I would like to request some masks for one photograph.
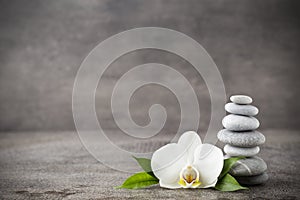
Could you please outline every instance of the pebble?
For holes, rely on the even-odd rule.
[[[264,144],[265,142],[265,136],[261,133],[257,131],[237,132],[230,131],[225,129],[224,129],[220,131],[219,131],[217,136],[220,141],[226,144],[229,144],[233,146],[242,147],[253,147]]]
[[[226,154],[224,156],[224,160],[230,158],[232,157]]]
[[[236,131],[243,131],[254,130],[258,128],[260,124],[258,120],[256,118],[252,117],[245,116],[239,115],[230,114],[230,115],[225,116],[222,121],[223,126],[227,129],[229,130]]]
[[[254,147],[247,148],[243,147],[238,147],[232,146],[228,144],[224,146],[224,151],[227,155],[235,157],[233,156],[242,156],[249,157],[254,156],[259,153],[260,149],[258,146]]]
[[[256,156],[248,158],[246,158],[239,160],[233,165],[229,172],[231,175],[236,176],[252,176],[261,174],[267,170],[267,166],[263,159],[260,158]]]
[[[245,185],[257,185],[262,184],[267,182],[269,178],[268,174],[265,172],[259,175],[253,176],[244,176],[236,177],[237,180],[240,184]]]
[[[243,105],[232,103],[227,103],[225,106],[225,110],[230,113],[234,114],[250,116],[254,116],[258,114],[259,111],[257,107],[250,105]]]
[[[252,99],[251,97],[244,95],[234,95],[230,97],[230,99],[233,103],[240,104],[251,104],[253,100]]]

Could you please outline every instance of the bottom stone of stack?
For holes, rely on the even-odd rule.
[[[269,178],[268,174],[265,172],[259,175],[251,176],[243,176],[235,177],[238,182],[242,185],[246,185],[244,186],[251,185],[258,185],[263,184],[267,182]]]

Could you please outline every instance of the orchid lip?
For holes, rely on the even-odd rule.
[[[201,182],[199,180],[199,173],[197,169],[190,165],[187,166],[181,170],[180,175],[180,179],[178,183],[183,187],[186,188],[193,188],[197,187],[201,185]]]

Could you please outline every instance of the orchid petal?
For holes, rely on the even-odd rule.
[[[223,154],[221,149],[217,147],[210,144],[202,144],[197,147],[194,154],[194,162],[193,164],[195,167],[199,172],[201,185],[198,187],[202,188],[211,187],[215,186],[215,185],[223,167]]]
[[[159,182],[159,183],[161,187],[172,189],[175,189],[183,187],[179,184],[178,183],[178,182],[169,183],[165,183],[162,181]]]
[[[191,164],[193,162],[194,156],[194,152],[197,147],[201,144],[202,144],[202,142],[199,136],[196,132],[192,131],[187,131],[179,138],[178,143],[180,145],[185,147],[185,151],[187,151],[188,158],[187,159],[188,164]]]
[[[151,160],[151,165],[153,172],[158,179],[162,182],[166,184],[169,183],[175,183],[179,181],[179,175],[181,170],[186,164],[186,154],[184,151],[184,147],[180,145],[173,143],[174,144],[169,144],[162,147],[155,152],[154,153]]]
[[[204,185],[204,184],[199,186],[198,188],[207,188],[214,187],[216,184],[218,180],[217,178],[216,180],[209,184]]]

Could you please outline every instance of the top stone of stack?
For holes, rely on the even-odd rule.
[[[245,105],[250,104],[253,102],[252,98],[248,96],[244,95],[234,95],[230,97],[230,99],[233,103]]]

